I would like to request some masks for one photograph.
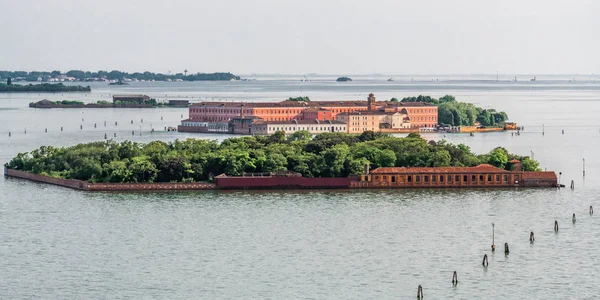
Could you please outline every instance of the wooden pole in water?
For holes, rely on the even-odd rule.
[[[482,265],[484,267],[488,267],[488,264],[489,266],[488,258],[487,254],[484,254]]]
[[[558,232],[559,231],[559,227],[558,222],[559,221],[555,220],[554,229],[555,232]]]
[[[573,213],[572,220],[573,223],[576,223],[576,217],[575,213]]]
[[[505,243],[504,247],[505,249],[504,251],[506,256],[507,255],[509,254],[509,248],[508,243]]]
[[[583,175],[585,178],[585,158],[583,158]]]
[[[493,241],[491,246],[492,250],[492,252],[494,252],[496,247],[495,244],[495,225],[496,224],[492,223],[493,231],[492,238],[493,236]]]
[[[457,285],[458,282],[457,277],[457,273],[455,270],[453,273],[452,281],[453,285]]]
[[[420,299],[424,298],[423,297],[423,290],[421,285],[419,285],[418,288],[417,298]]]
[[[530,232],[530,241],[532,244],[535,240],[534,232],[532,232],[534,231]]]

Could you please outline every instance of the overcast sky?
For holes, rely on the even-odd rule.
[[[71,69],[173,72],[204,72],[227,71],[238,74],[263,73],[299,74],[310,73],[333,74],[360,74],[377,73],[400,74],[459,74],[488,73],[521,74],[600,73],[600,0],[554,0],[428,0],[350,0],[340,1],[318,0],[160,0],[0,0],[0,69],[15,70],[67,70]]]

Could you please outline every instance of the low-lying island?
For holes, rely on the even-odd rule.
[[[5,168],[5,176],[19,178],[87,191],[109,191],[208,190],[270,189],[288,190],[293,189],[360,189],[383,188],[481,188],[532,187],[558,187],[557,175],[553,171],[535,172],[521,171],[517,169],[513,171],[508,171],[485,164],[473,167],[448,167],[426,168],[386,167],[379,168],[361,175],[328,178],[316,177],[304,177],[299,173],[287,172],[246,173],[241,176],[228,176],[224,174],[215,177],[214,183],[203,182],[185,183],[160,182],[154,183],[93,183],[79,180],[54,178],[49,176]]]

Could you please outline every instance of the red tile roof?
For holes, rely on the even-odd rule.
[[[523,172],[522,177],[524,179],[557,179],[555,172],[551,171],[545,171],[543,172]]]
[[[367,107],[367,101],[363,100],[350,100],[346,101],[342,100],[328,101],[311,101],[307,102],[295,101],[287,101],[275,102],[223,102],[207,101],[191,104],[195,107],[201,106],[216,107],[239,107],[243,106],[248,108],[257,107],[311,107],[315,108],[324,107]],[[414,102],[401,102],[397,103],[381,102],[376,102],[376,106],[381,106],[396,107],[400,106],[409,107],[436,107],[433,105],[428,103]]]
[[[522,162],[516,159],[512,159],[514,160],[510,160],[509,163],[519,163]]]
[[[482,164],[477,166],[471,167],[380,167],[370,172],[373,174],[386,174],[409,173],[510,173],[509,171],[498,168],[488,164]]]

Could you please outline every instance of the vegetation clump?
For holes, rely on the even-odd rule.
[[[286,100],[288,101],[305,102],[310,102],[310,98],[306,96],[302,97],[302,96],[298,97],[291,97]]]
[[[85,105],[85,103],[81,101],[71,100],[64,100],[60,101],[54,101],[53,103],[57,105]]]
[[[218,174],[240,175],[246,172],[262,172],[293,171],[308,177],[341,177],[363,173],[364,165],[368,163],[372,168],[397,166],[402,167],[474,166],[486,163],[502,168],[509,168],[509,160],[521,159],[523,169],[528,171],[539,170],[538,163],[526,157],[511,154],[502,148],[497,148],[486,154],[476,155],[465,144],[453,145],[444,140],[437,142],[424,140],[414,132],[403,138],[367,131],[360,135],[353,135],[342,133],[324,133],[313,136],[305,131],[296,132],[286,137],[285,132],[279,131],[270,136],[251,136],[231,138],[222,141],[191,139],[169,142],[155,141],[145,144],[126,141],[119,143],[112,141],[93,142],[64,148],[44,146],[29,153],[20,153],[4,166],[8,168],[47,175],[59,178],[86,180],[93,182],[190,182],[210,180]]]

